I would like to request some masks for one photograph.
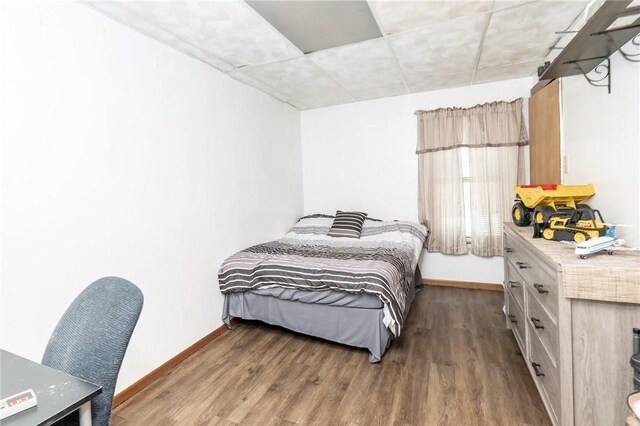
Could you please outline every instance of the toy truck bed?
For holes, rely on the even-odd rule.
[[[527,208],[532,209],[540,205],[545,205],[556,208],[556,204],[562,206],[566,206],[575,209],[577,204],[589,198],[595,194],[595,187],[591,184],[585,185],[573,185],[569,186],[559,185],[525,185],[513,187],[518,197]]]

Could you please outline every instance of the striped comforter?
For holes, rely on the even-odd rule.
[[[328,289],[353,293],[365,293],[375,295],[381,299],[384,305],[384,323],[395,337],[400,335],[407,296],[413,283],[413,275],[428,231],[423,225],[401,221],[387,222],[366,220],[360,238],[338,238],[327,236],[334,217],[323,215],[304,216],[282,239],[250,247],[233,255],[224,261],[219,271],[219,283],[222,294],[275,287],[280,287],[310,290],[324,290]]]

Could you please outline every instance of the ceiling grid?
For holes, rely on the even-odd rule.
[[[83,3],[129,27],[207,63],[239,81],[302,110],[358,101],[529,76],[533,74],[561,37],[555,32],[568,29],[589,2],[585,0],[545,0],[529,1],[507,0],[346,0],[337,3],[318,0],[287,0],[295,12],[296,38],[308,37],[317,45],[317,38],[328,37],[335,43],[343,29],[346,37],[357,37],[355,28],[362,25],[354,22],[353,28],[344,28],[344,22],[336,19],[317,25],[323,16],[335,16],[335,8],[343,4],[352,8],[355,17],[368,18],[383,36],[306,53],[283,35],[282,22],[287,23],[287,8],[282,6],[283,0],[261,0],[256,9],[242,0],[211,0],[139,1],[119,0],[115,1],[87,1]],[[300,35],[300,28],[304,28],[305,3],[313,14],[308,18],[322,33]],[[277,25],[255,10],[280,13]],[[319,13],[331,3],[331,12]]]
[[[475,65],[473,71],[471,81],[469,82],[470,86],[475,80],[478,69],[486,36],[491,20],[492,14],[493,13],[489,13],[487,17],[486,23],[482,32],[480,39],[478,50],[476,57]]]

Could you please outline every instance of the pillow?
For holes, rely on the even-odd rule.
[[[357,212],[349,212],[337,211],[328,235],[334,237],[339,237],[360,238],[360,236],[367,213]]]

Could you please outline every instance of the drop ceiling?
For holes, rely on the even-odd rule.
[[[568,29],[579,18],[589,1],[437,0],[409,1],[393,0],[345,1],[356,8],[349,19],[340,19],[340,1],[301,0],[297,1],[267,0],[245,2],[241,0],[189,1],[107,1],[84,3],[125,25],[211,65],[233,78],[303,110],[372,99],[531,76],[561,37],[556,33]],[[313,25],[299,25],[306,16],[314,16]],[[374,17],[376,28],[357,18]]]

